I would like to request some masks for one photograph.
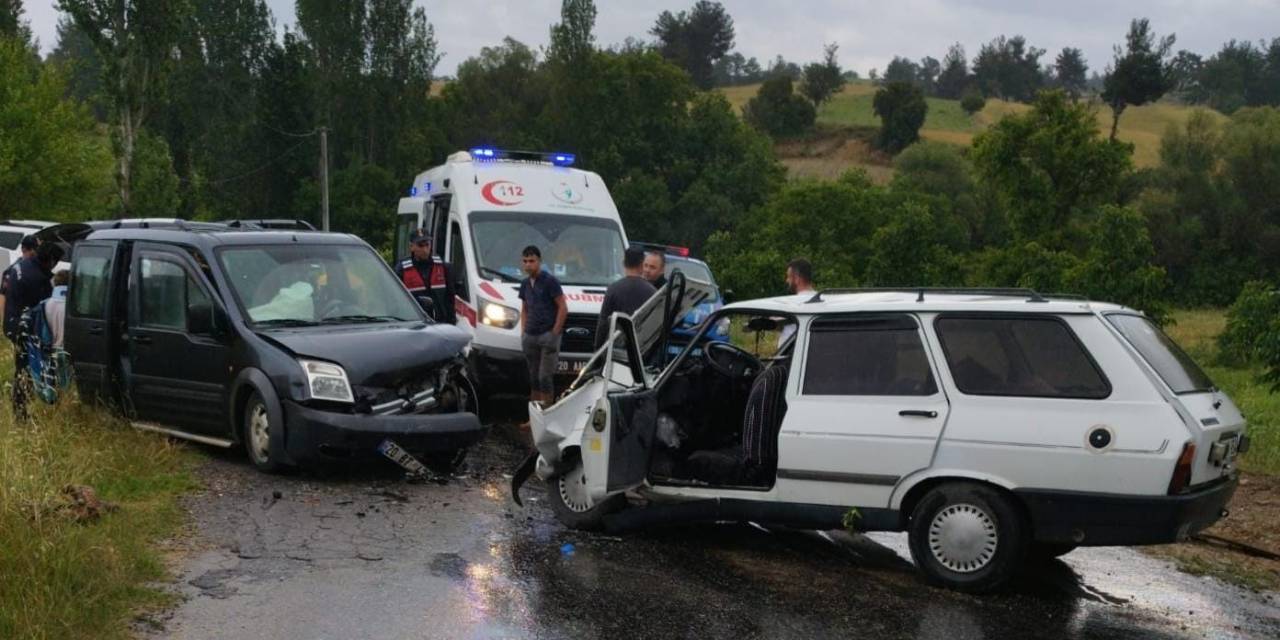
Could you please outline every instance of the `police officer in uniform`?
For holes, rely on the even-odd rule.
[[[410,235],[410,245],[411,257],[400,262],[396,267],[395,272],[413,296],[429,296],[434,306],[428,313],[440,323],[455,324],[456,316],[454,304],[455,294],[451,271],[446,263],[439,257],[432,254],[432,237],[427,230],[419,228]]]

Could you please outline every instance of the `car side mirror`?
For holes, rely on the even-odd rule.
[[[722,296],[723,300],[726,304],[736,301],[736,296],[735,292],[731,289],[726,289],[722,291]]]
[[[420,306],[427,315],[434,320],[436,317],[436,312],[434,300],[430,296],[424,295],[417,295],[416,299]]]

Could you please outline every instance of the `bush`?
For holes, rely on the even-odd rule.
[[[1142,311],[1158,323],[1164,323],[1168,310],[1165,301],[1167,282],[1164,269],[1153,264],[1154,251],[1143,216],[1131,208],[1105,205],[1098,213],[1089,234],[1094,240],[1078,265],[1066,274],[1066,283],[1070,289],[1088,296],[1092,299],[1119,303]]]
[[[1243,366],[1259,359],[1266,334],[1277,330],[1280,313],[1280,294],[1269,284],[1259,280],[1246,283],[1236,300],[1228,310],[1225,330],[1218,336],[1219,356],[1220,363],[1227,366]]]
[[[746,103],[743,113],[744,119],[754,127],[774,137],[794,136],[812,129],[816,116],[815,106],[802,96],[794,92],[792,78],[784,75],[776,75],[763,83],[757,95]]]
[[[985,98],[980,92],[973,88],[969,88],[960,99],[960,106],[967,114],[971,116],[980,111],[985,107]]]
[[[919,140],[919,130],[924,123],[928,109],[923,92],[917,87],[905,82],[891,82],[877,91],[873,99],[873,108],[876,115],[881,118],[882,124],[878,138],[878,147],[891,153],[896,153]]]

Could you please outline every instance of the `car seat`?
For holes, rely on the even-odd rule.
[[[686,470],[693,478],[718,484],[764,486],[771,485],[775,477],[778,459],[778,435],[786,410],[785,387],[789,369],[786,364],[778,363],[762,372],[753,383],[746,405],[741,442],[721,449],[695,451],[688,457]]]

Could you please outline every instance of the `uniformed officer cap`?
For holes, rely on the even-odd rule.
[[[432,236],[425,228],[418,228],[413,231],[410,236],[410,241],[412,244],[416,244],[420,242],[432,242]]]

